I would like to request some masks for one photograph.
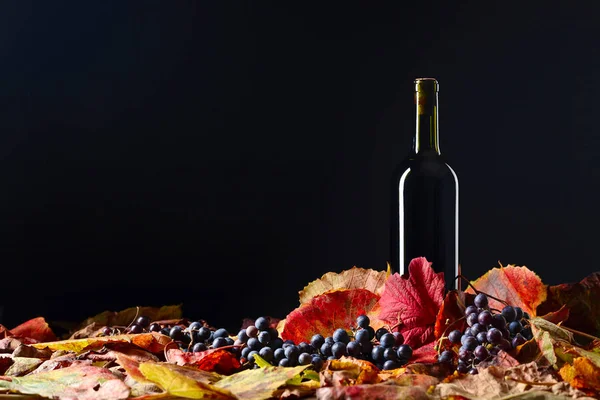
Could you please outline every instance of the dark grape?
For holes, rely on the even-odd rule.
[[[493,317],[490,311],[486,310],[485,310],[478,314],[478,321],[481,325],[486,326],[490,325],[493,321]]]
[[[364,329],[359,329],[359,330],[355,332],[355,341],[359,342],[360,343],[365,343],[370,341],[369,337],[369,333],[368,330]]]
[[[113,328],[108,327],[104,327],[102,331],[102,333],[104,336],[108,336],[112,335],[113,330],[111,329]]]
[[[252,350],[256,350],[257,351],[261,349],[263,347],[262,343],[260,343],[258,339],[254,337],[250,337],[247,342],[247,346]]]
[[[196,331],[200,329],[203,325],[199,322],[197,321],[193,321],[188,327],[188,331]]]
[[[325,338],[320,334],[316,334],[314,335],[313,335],[310,341],[311,344],[315,349],[319,349],[325,342]]]
[[[129,333],[131,334],[135,334],[142,333],[143,331],[143,327],[137,324],[134,324],[129,327]]]
[[[208,349],[205,343],[195,343],[192,348],[192,351],[195,352],[200,352]]]
[[[476,295],[474,299],[474,305],[479,308],[482,309],[484,309],[488,307],[488,299],[486,295],[482,293],[480,293]]]
[[[379,341],[380,341],[382,336],[387,333],[389,333],[387,329],[385,328],[379,328],[375,333],[375,338]]]
[[[151,322],[149,317],[144,315],[140,316],[139,316],[136,321],[136,324],[143,328],[145,328],[149,326],[150,322]]]
[[[466,320],[468,325],[471,326],[476,323],[478,322],[478,315],[477,313],[473,313],[468,315]]]
[[[385,348],[384,353],[383,355],[385,360],[391,360],[396,361],[398,358],[397,354],[396,349],[395,349],[391,347],[389,348]]]
[[[520,345],[524,344],[526,341],[525,337],[520,334],[522,333],[517,333],[513,339],[512,340],[511,344],[513,348],[515,348]]]
[[[478,370],[474,367],[473,367],[468,370],[468,373],[472,375],[476,375],[478,374]]]
[[[476,338],[471,336],[470,336],[466,338],[464,343],[463,346],[468,349],[472,351],[476,348],[479,344]]]
[[[438,357],[438,362],[443,363],[452,363],[454,358],[454,352],[450,350],[445,350],[441,352],[441,353]]]
[[[488,343],[487,342],[487,333],[485,332],[479,332],[476,337],[476,338],[480,344]]]
[[[185,336],[181,327],[182,326],[176,325],[170,329],[169,335],[171,338],[172,339],[176,341],[180,341],[184,339],[182,338]]]
[[[412,357],[413,352],[412,348],[408,345],[406,344],[402,344],[404,345],[399,346],[397,350],[397,352],[398,358],[408,360]]]
[[[271,341],[279,337],[279,333],[276,328],[270,327],[265,331],[268,332],[271,339]]]
[[[526,312],[523,312],[523,319],[529,320],[530,319],[530,315]]]
[[[355,341],[350,341],[346,346],[346,350],[348,354],[349,355],[358,358],[361,352],[361,345],[359,342]]]
[[[271,338],[270,337],[269,333],[266,331],[260,331],[257,338],[259,342],[265,345],[270,343]]]
[[[465,316],[467,316],[474,313],[477,314],[479,311],[477,307],[473,305],[469,305],[465,310]]]
[[[448,334],[448,338],[451,343],[455,344],[459,344],[461,342],[462,332],[461,334],[460,330],[453,330]]]
[[[274,349],[281,348],[283,344],[283,340],[280,338],[278,337],[272,340],[271,339],[270,347],[272,347]]]
[[[290,367],[290,360],[286,358],[284,358],[280,360],[278,365],[282,367]]]
[[[500,330],[502,334],[503,338],[508,339],[510,338],[510,333],[507,327],[503,327],[505,328],[501,328]]]
[[[210,329],[209,329],[205,327],[201,327],[198,331],[198,335],[199,340],[208,340],[210,337],[211,333]]]
[[[335,343],[334,343],[332,347],[332,355],[336,358],[340,358],[344,356],[348,355],[346,347],[346,343],[340,341]]]
[[[400,367],[400,364],[397,362],[393,360],[388,360],[384,362],[383,366],[383,370],[390,370],[395,369]]]
[[[481,345],[478,345],[473,352],[474,356],[479,360],[482,361],[486,359],[490,356],[490,354],[488,350],[485,346]]]
[[[283,348],[278,348],[274,350],[274,361],[278,363],[281,359],[285,358],[285,352]]]
[[[460,341],[461,339],[461,345],[463,345],[464,347],[465,343],[465,342],[468,337],[473,337],[469,335],[462,335]]]
[[[324,362],[322,358],[317,356],[313,356],[311,362],[317,372],[318,371],[323,367]]]
[[[218,337],[214,339],[212,343],[212,348],[216,348],[223,347],[229,344],[228,343],[226,339],[227,338],[222,337]]]
[[[361,348],[361,352],[365,355],[370,355],[373,348],[373,343],[371,342],[363,342],[361,343],[360,344]]]
[[[384,333],[379,340],[380,341],[380,345],[384,347],[385,348],[390,348],[394,346],[395,342],[395,337],[390,333]]]
[[[332,336],[335,343],[336,342],[341,342],[345,344],[347,344],[350,340],[348,333],[345,329],[339,328],[334,331],[334,332]]]
[[[240,357],[246,359],[248,358],[248,354],[250,353],[251,349],[247,347],[246,347],[241,350],[241,352]]]
[[[149,327],[148,330],[151,332],[159,332],[161,331],[161,327],[160,324],[156,323],[152,323]]]
[[[370,324],[370,320],[369,317],[363,314],[358,316],[356,321],[357,327],[363,328],[367,328]]]
[[[298,357],[298,364],[301,365],[306,365],[310,364],[312,360],[312,356],[308,353],[301,353]]]
[[[296,344],[291,340],[287,339],[289,340],[284,341],[282,345],[282,346],[284,349],[290,346],[292,346]],[[333,343],[332,341],[331,343]]]
[[[242,343],[246,343],[249,338],[247,334],[245,329],[241,329],[238,334],[237,337],[238,340]]]
[[[297,345],[298,347],[300,352],[303,353],[303,352],[311,354],[315,349],[311,345],[305,342],[301,342]]]
[[[160,333],[164,335],[169,336],[170,334],[170,328],[168,327],[163,327],[165,328],[161,328]]]
[[[456,368],[457,371],[461,373],[467,373],[469,371],[469,367],[465,364],[458,364]]]
[[[471,331],[471,327],[467,327],[466,329],[465,327],[464,334],[462,335],[467,336],[474,336]]]
[[[486,337],[487,337],[487,341],[492,344],[499,344],[503,338],[502,332],[498,329],[494,327],[493,327],[488,330]]]
[[[518,307],[514,307],[514,308],[516,312],[516,316],[515,320],[518,321],[520,321],[523,317],[524,313],[522,309],[523,308]]]
[[[509,325],[508,327],[509,331],[512,335],[515,335],[523,330],[523,327],[520,321],[512,321]]]
[[[253,350],[248,353],[247,358],[248,361],[253,362],[255,361],[254,357],[256,354],[260,354],[257,352],[259,351]]]
[[[476,323],[470,328],[472,336],[478,336],[476,335],[482,332],[486,332],[486,328],[485,325],[478,323]]]
[[[376,363],[383,363],[384,361],[384,354],[385,348],[381,346],[377,345],[378,346],[374,346],[371,352],[371,356],[372,360]]]
[[[533,338],[533,335],[530,327],[525,327],[521,332],[521,334],[525,339],[530,340]]]
[[[262,316],[255,320],[254,326],[260,331],[265,331],[269,329],[269,321],[266,317],[262,317]]]
[[[293,362],[297,361],[297,359],[300,354],[300,352],[297,346],[293,345],[292,345],[285,348],[285,354],[286,358]]]
[[[331,352],[332,344],[325,342],[320,348],[320,352],[326,357],[328,357],[332,355],[332,350]]]
[[[402,333],[400,332],[394,332],[392,333],[395,338],[395,346],[398,346],[403,344],[404,342],[404,337]]]
[[[375,338],[376,334],[374,328],[370,326],[369,325],[366,329],[369,333],[369,340],[373,340]]]
[[[227,330],[223,328],[220,328],[213,332],[213,337],[216,338],[222,337],[223,338],[230,336]]]
[[[493,321],[492,319],[491,325],[496,328],[499,329],[505,328],[507,324],[506,320],[502,314],[494,314],[493,317]]]
[[[508,323],[513,321],[516,319],[517,313],[514,308],[514,307],[511,306],[507,306],[502,309],[501,313],[504,317]]]
[[[458,356],[459,360],[461,360],[465,362],[469,362],[472,358],[473,356],[473,352],[463,347],[462,346],[459,350]]]
[[[258,354],[266,361],[269,362],[273,361],[274,357],[274,353],[271,347],[266,346],[262,348],[261,348]]]

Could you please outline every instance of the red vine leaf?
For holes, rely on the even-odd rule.
[[[406,343],[415,349],[434,340],[434,328],[438,311],[443,303],[445,290],[443,273],[437,273],[432,269],[431,264],[423,257],[412,259],[408,267],[409,277],[401,276],[397,273],[389,277],[386,282],[384,290],[379,301],[379,318],[392,326],[400,322],[402,323],[399,329],[403,334]]]
[[[379,296],[371,291],[364,289],[348,289],[333,291],[316,296],[304,304],[293,310],[279,326],[281,337],[285,340],[292,340],[297,343],[303,342],[309,342],[312,336],[318,333],[328,337],[338,328],[348,329],[356,324],[356,317],[362,313],[371,316],[371,325],[375,328],[378,324],[376,316],[372,316],[370,312],[378,302]]]
[[[166,356],[167,362],[176,364],[182,366],[194,366],[204,371],[215,372],[221,374],[231,374],[240,368],[241,364],[234,354],[230,352],[228,348],[221,348],[211,349],[200,352],[184,352],[178,348],[175,348],[166,350]]]
[[[27,338],[32,339],[38,342],[54,341],[57,340],[55,335],[44,318],[42,317],[38,317],[29,320],[21,324],[14,328],[10,332],[15,336],[23,337]]]
[[[479,278],[471,283],[476,289],[497,298],[505,301],[510,305],[520,307],[532,317],[537,315],[536,310],[539,305],[546,300],[547,294],[547,286],[543,284],[539,276],[524,266],[519,266],[509,265],[501,268],[496,267],[489,271]],[[489,297],[489,304],[490,308],[501,310],[506,305]],[[468,293],[475,293],[470,286],[466,291]]]

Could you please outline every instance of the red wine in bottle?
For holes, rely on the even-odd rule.
[[[411,151],[406,159],[395,169],[392,182],[391,241],[391,266],[393,271],[402,274],[408,273],[408,265],[413,258],[426,257],[435,271],[444,273],[446,290],[460,289],[460,279],[454,279],[460,274],[459,265],[459,250],[458,207],[459,195],[457,175],[441,155],[439,144],[438,81],[433,78],[417,78],[415,82],[416,128]]]

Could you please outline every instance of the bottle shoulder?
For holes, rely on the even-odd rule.
[[[416,154],[411,154],[402,161],[396,168],[394,172],[395,179],[400,179],[400,177],[410,175],[437,177],[443,178],[448,176],[457,180],[457,174],[442,155],[435,153]]]

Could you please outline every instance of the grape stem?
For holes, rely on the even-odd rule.
[[[562,328],[567,330],[571,332],[588,338],[594,340],[599,340],[600,342],[600,338],[594,336],[568,327],[564,325],[560,325]]]

